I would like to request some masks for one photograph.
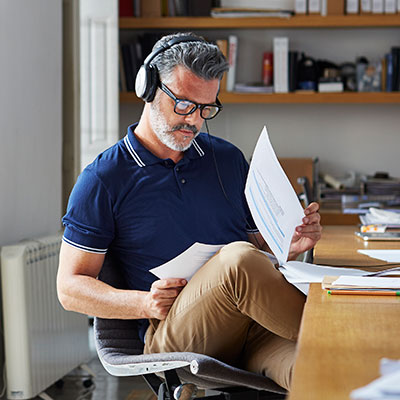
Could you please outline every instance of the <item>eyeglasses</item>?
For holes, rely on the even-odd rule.
[[[189,115],[193,113],[198,109],[200,109],[200,115],[203,119],[208,120],[213,118],[224,108],[217,97],[216,104],[199,104],[195,102],[183,99],[179,99],[169,90],[167,86],[160,82],[159,86],[161,90],[171,98],[175,103],[174,108],[174,112],[179,115]]]

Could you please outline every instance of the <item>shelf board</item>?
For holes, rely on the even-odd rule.
[[[353,28],[390,27],[400,27],[400,14],[382,14],[378,15],[342,15],[338,16],[302,15],[298,15],[288,18],[271,18],[267,17],[247,18],[223,18],[201,17],[175,17],[145,18],[125,17],[119,19],[119,25],[120,29],[174,29],[178,28],[197,29],[223,29],[227,28],[232,29],[253,28]]]
[[[221,92],[219,98],[223,104],[270,103],[283,104],[281,103],[294,104],[339,104],[343,103],[368,104],[383,104],[400,103],[400,92],[368,92],[322,93],[304,93],[268,94],[238,93],[232,92]],[[133,103],[140,102],[134,92],[120,92],[120,103]]]

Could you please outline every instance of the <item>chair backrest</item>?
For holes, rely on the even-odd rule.
[[[96,341],[96,345],[98,353],[111,352],[117,355],[139,355],[143,353],[143,343],[140,339],[138,331],[138,325],[137,320],[118,320],[98,318],[94,318],[94,328]],[[98,279],[116,288],[121,289],[127,288],[126,284],[117,265],[111,255],[107,254],[101,271],[99,275]]]
[[[314,164],[315,162],[313,158],[279,158],[279,161],[287,176],[290,182],[298,195],[303,192],[303,188],[298,182],[298,177],[307,177],[309,182],[311,186],[311,190],[313,190],[314,174]]]

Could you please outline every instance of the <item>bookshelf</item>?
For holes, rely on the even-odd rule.
[[[119,18],[119,29],[173,29],[177,28],[194,29],[233,29],[256,28],[285,28],[289,29],[302,28],[361,28],[384,27],[400,27],[400,14],[395,14],[391,15],[345,15],[341,16],[297,15],[290,18],[222,18],[200,17],[172,17],[150,18]]]
[[[190,29],[194,31],[204,29],[273,29],[277,28],[290,29],[302,28],[311,29],[341,29],[393,28],[400,27],[400,13],[391,15],[346,15],[340,16],[298,15],[288,18],[228,18],[194,17],[129,18],[119,18],[119,28],[123,30],[147,30]],[[370,92],[312,93],[263,94],[228,92],[222,92],[219,99],[225,104],[251,103],[268,104],[352,104],[395,104],[400,103],[400,92]],[[120,97],[120,103],[135,103],[139,101],[134,92],[121,92]]]

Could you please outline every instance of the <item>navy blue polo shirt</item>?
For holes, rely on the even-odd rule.
[[[129,126],[127,136],[102,153],[81,173],[71,194],[66,215],[62,218],[65,229],[63,241],[82,250],[95,253],[112,252],[130,289],[148,291],[156,277],[147,271],[172,259],[196,242],[211,244],[224,244],[247,239],[248,231],[255,228],[243,193],[249,166],[240,150],[223,139],[200,133],[177,165],[170,159],[160,159],[143,147],[134,134],[135,125]],[[221,187],[215,165],[213,151],[226,195]]]

